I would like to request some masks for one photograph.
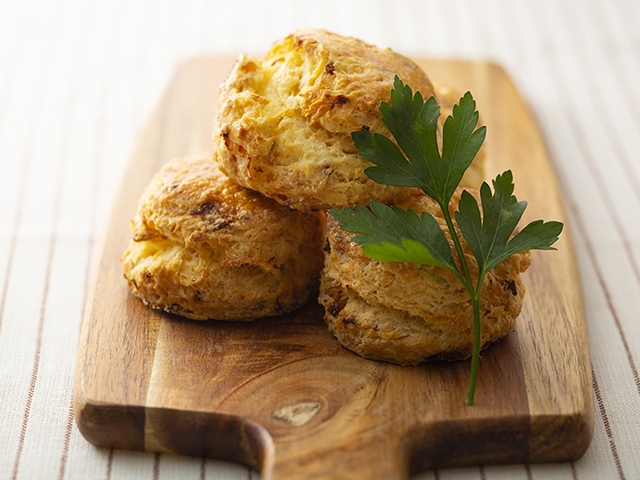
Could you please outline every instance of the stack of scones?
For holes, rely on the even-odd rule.
[[[468,358],[472,351],[473,316],[470,298],[456,276],[442,268],[405,263],[379,262],[368,257],[326,210],[368,204],[372,200],[432,214],[444,226],[444,220],[436,203],[417,189],[380,185],[363,174],[371,163],[359,156],[350,134],[362,129],[392,137],[382,121],[380,102],[389,101],[395,75],[426,99],[434,95],[441,107],[441,125],[459,96],[448,87],[435,86],[414,62],[390,50],[320,30],[301,30],[275,43],[262,60],[241,54],[221,88],[216,110],[212,151],[171,161],[158,172],[143,193],[132,226],[132,240],[122,259],[129,289],[149,306],[192,319],[247,320],[284,314],[301,306],[318,292],[328,328],[345,347],[367,358],[414,366],[429,357]],[[522,305],[525,290],[519,275],[531,264],[528,252],[514,255],[489,272],[484,281],[481,302],[483,346],[503,336],[513,328]],[[483,153],[482,149],[461,182],[474,196],[483,178]],[[466,259],[472,271],[478,269],[475,259],[465,244]],[[449,205],[453,212],[459,199],[459,191]]]

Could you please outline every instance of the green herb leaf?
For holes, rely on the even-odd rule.
[[[359,234],[353,237],[353,241],[361,244],[364,252],[376,260],[407,262],[438,266],[457,272],[457,268],[448,242],[441,228],[433,216],[424,211],[421,216],[411,210],[404,210],[398,207],[389,207],[379,202],[372,201],[369,209],[358,205],[353,209],[333,209],[329,211],[342,225],[342,229]]]
[[[480,192],[483,213],[482,218],[476,199],[465,190],[462,195],[455,218],[462,234],[477,260],[481,278],[492,268],[517,252],[534,249],[554,249],[550,246],[556,241],[563,228],[562,223],[537,221],[528,225],[514,237],[510,239],[527,206],[527,202],[518,202],[513,194],[514,188],[512,173],[509,169],[493,181],[494,195],[487,183],[483,183]]]
[[[430,97],[425,103],[419,91],[414,96],[410,87],[396,77],[391,95],[392,105],[382,101],[381,108],[384,122],[403,152],[389,139],[379,134],[372,134],[368,131],[353,132],[352,137],[356,146],[360,151],[359,155],[375,164],[364,171],[375,182],[391,185],[421,188],[425,193],[442,205],[448,203],[467,169],[484,141],[486,129],[482,127],[476,130],[479,115],[475,109],[476,105],[471,94],[467,93],[453,109],[452,114],[445,122],[443,133],[443,148],[441,157],[437,142],[437,122],[440,109],[434,97]]]
[[[447,166],[442,168],[443,172],[440,178],[446,201],[448,203],[459,184],[465,172],[471,164],[482,145],[486,135],[486,126],[475,129],[478,123],[479,115],[476,109],[476,103],[469,91],[460,100],[459,104],[453,106],[452,115],[446,119],[443,130],[443,143],[442,164]]]

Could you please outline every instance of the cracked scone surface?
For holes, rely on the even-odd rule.
[[[433,86],[424,72],[412,61],[389,49],[381,49],[358,40],[319,30],[300,30],[275,43],[262,60],[244,54],[238,58],[229,76],[221,87],[214,130],[214,151],[221,170],[242,185],[256,190],[292,208],[309,211],[367,203],[371,198],[386,203],[395,203],[406,197],[409,189],[378,184],[369,179],[363,172],[371,163],[359,157],[350,135],[354,131],[364,129],[390,136],[380,114],[380,101],[390,101],[390,93],[396,74],[414,90],[420,90],[426,99],[434,94]]]
[[[240,186],[221,173],[208,152],[169,161],[154,177],[141,196],[137,213],[132,222],[132,240],[122,259],[125,276],[132,292],[150,306],[193,319],[247,320],[289,312],[306,302],[309,297],[317,292],[317,279],[322,263],[320,237],[323,218],[318,214],[294,211],[258,193]]]
[[[366,358],[408,365],[418,364],[431,357],[455,359],[469,357],[472,351],[473,329],[473,315],[471,301],[463,286],[451,272],[443,268],[406,263],[376,261],[365,255],[359,245],[351,240],[354,234],[341,230],[338,222],[329,216],[324,236],[325,264],[321,277],[319,301],[325,309],[325,320],[330,330],[345,347]],[[512,256],[490,271],[484,280],[480,303],[483,347],[500,338],[514,328],[516,319],[521,310],[525,288],[520,276],[530,265],[529,252],[523,252]],[[435,201],[423,195],[415,195],[401,204],[401,208],[430,212],[443,227],[445,222]],[[473,276],[477,274],[477,263],[465,243],[465,256]],[[453,209],[459,199],[459,190],[449,207]]]

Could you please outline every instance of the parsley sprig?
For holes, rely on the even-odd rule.
[[[481,345],[481,328],[479,303],[483,281],[487,272],[513,254],[531,249],[552,250],[564,224],[554,221],[534,221],[513,235],[527,205],[524,201],[518,202],[514,194],[513,174],[509,170],[492,180],[493,190],[485,181],[480,189],[481,209],[475,198],[467,191],[463,191],[454,215],[462,238],[457,235],[448,205],[465,172],[472,162],[485,139],[486,127],[476,128],[479,116],[471,93],[467,92],[453,108],[443,127],[441,150],[437,140],[437,123],[440,109],[434,97],[424,100],[420,92],[415,93],[396,76],[391,95],[391,104],[383,101],[380,106],[384,122],[398,144],[383,135],[366,131],[353,132],[352,137],[361,157],[374,163],[364,171],[374,181],[388,185],[419,188],[439,204],[454,246],[453,251],[444,232],[433,216],[425,211],[421,214],[371,201],[369,207],[357,206],[353,209],[333,209],[329,212],[342,224],[341,229],[358,234],[352,239],[362,245],[363,252],[377,261],[408,262],[441,267],[452,271],[465,288],[471,298],[474,317],[474,334],[467,404],[473,403]],[[477,279],[471,274],[461,246],[464,239],[477,261],[478,269]]]

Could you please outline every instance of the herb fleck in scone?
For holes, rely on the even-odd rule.
[[[410,189],[374,183],[363,172],[371,163],[359,157],[350,135],[354,131],[365,129],[388,135],[380,110],[381,101],[389,101],[395,75],[427,97],[434,95],[433,86],[424,72],[411,60],[388,49],[381,49],[358,40],[319,30],[301,30],[274,44],[263,60],[244,55],[239,57],[229,77],[221,87],[214,130],[214,151],[221,170],[243,186],[259,191],[285,205],[305,211],[367,203],[371,198],[385,203],[399,201],[408,195]]]
[[[132,292],[150,306],[193,319],[246,320],[289,312],[306,302],[317,290],[318,275],[322,265],[320,238],[324,218],[319,214],[293,211],[258,193],[239,186],[221,173],[207,153],[174,160],[165,165],[152,180],[141,197],[138,212],[132,223],[133,240],[122,258],[125,276]]]
[[[329,216],[324,236],[325,248],[325,267],[322,273],[319,301],[325,307],[325,320],[330,330],[344,346],[366,358],[387,361],[404,365],[416,365],[433,356],[452,359],[469,357],[472,353],[473,337],[473,314],[471,301],[464,287],[453,273],[443,268],[402,262],[384,262],[374,260],[363,253],[361,246],[351,240],[354,234],[343,231],[336,220]],[[530,257],[527,251],[512,256],[490,271],[485,278],[480,301],[483,347],[512,331],[521,309],[525,288],[520,276],[530,265]],[[432,214],[443,228],[447,227],[436,202],[424,195],[415,195],[398,206]],[[465,256],[472,274],[477,276],[477,262],[465,244]],[[451,211],[458,204],[460,189],[452,200]]]

